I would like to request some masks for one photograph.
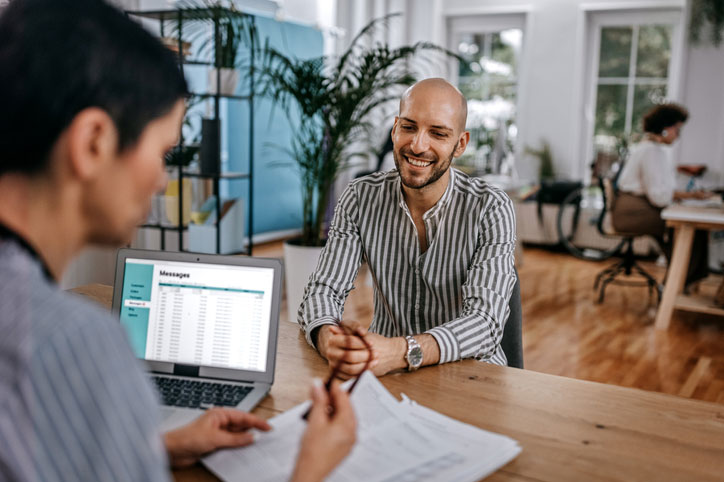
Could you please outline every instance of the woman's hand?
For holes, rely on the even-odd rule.
[[[247,430],[253,428],[265,431],[271,430],[271,426],[265,421],[253,415],[232,408],[211,408],[192,422],[178,429],[169,432],[164,435],[164,440],[172,467],[177,468],[193,465],[202,457],[218,449],[239,447],[251,444],[254,436]]]
[[[356,419],[348,394],[340,388],[339,381],[333,383],[328,394],[318,379],[312,389],[312,397],[313,405],[307,421],[308,426],[302,438],[300,450],[292,478],[293,482],[321,481],[349,454],[356,440]]]

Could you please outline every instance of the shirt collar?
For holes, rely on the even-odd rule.
[[[44,259],[38,252],[26,239],[10,228],[0,223],[0,242],[4,239],[15,243],[23,249],[40,267],[45,277],[51,284],[56,282],[52,275],[48,266]]]
[[[449,182],[443,195],[436,204],[423,214],[423,219],[428,219],[440,213],[449,203],[452,197],[453,188],[456,174],[454,168],[450,167],[449,170]],[[396,183],[396,189],[398,204],[405,212],[409,214],[409,209],[404,199],[402,188],[401,177],[398,170],[398,173]]]

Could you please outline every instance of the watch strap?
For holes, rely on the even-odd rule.
[[[408,366],[408,371],[412,371],[416,370],[421,366],[422,362],[422,350],[421,346],[413,336],[406,336],[405,338],[407,342],[407,351],[405,356]],[[419,351],[420,355],[419,358],[419,362],[415,364],[412,361],[412,352],[416,350]]]

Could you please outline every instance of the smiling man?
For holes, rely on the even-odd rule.
[[[414,370],[422,366],[471,358],[502,365],[507,363],[500,344],[509,309],[508,304],[516,278],[513,261],[515,237],[515,221],[512,203],[502,191],[450,167],[453,159],[463,154],[469,140],[465,127],[467,112],[466,100],[456,88],[443,79],[432,78],[418,82],[404,93],[392,132],[396,169],[363,177],[351,183],[342,195],[336,208],[327,243],[316,270],[310,278],[298,316],[309,342],[346,376],[356,376],[362,371],[370,355],[361,340],[344,335],[339,326],[346,297],[351,289],[363,256],[370,267],[375,284],[374,318],[368,331],[353,320],[343,322],[354,327],[372,347],[371,368],[378,376],[399,369]]]

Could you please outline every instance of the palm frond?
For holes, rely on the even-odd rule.
[[[441,47],[425,42],[394,48],[378,42],[368,47],[362,41],[399,14],[390,14],[367,24],[353,40],[350,46],[335,63],[324,57],[301,59],[286,55],[266,44],[262,50],[259,71],[259,94],[271,99],[274,107],[281,107],[295,127],[289,152],[299,168],[302,184],[303,218],[303,244],[321,246],[322,227],[328,199],[335,180],[340,173],[354,164],[353,158],[360,156],[360,152],[350,152],[349,148],[355,143],[369,138],[375,127],[370,119],[370,114],[377,108],[400,97],[402,90],[417,81],[407,62],[422,51],[434,51],[454,55]]]
[[[363,47],[360,46],[362,39],[371,35],[374,31],[382,26],[387,26],[390,20],[395,17],[399,17],[403,14],[400,12],[394,12],[373,20],[368,23],[353,39],[350,46],[340,58],[337,64],[336,72],[334,76],[337,77],[341,76],[348,64],[348,59]]]

